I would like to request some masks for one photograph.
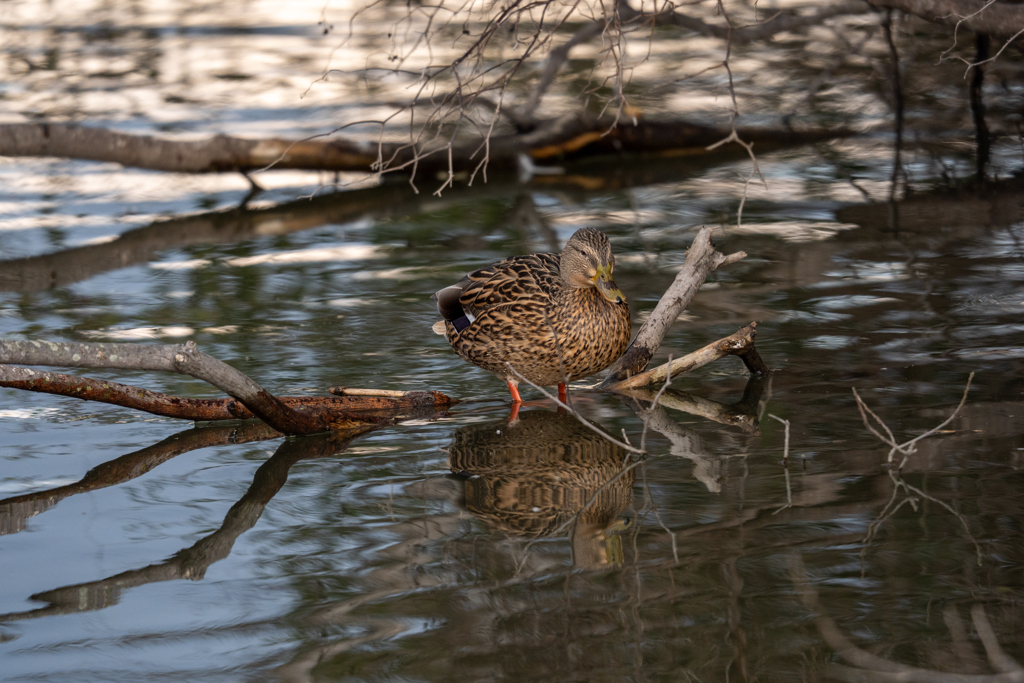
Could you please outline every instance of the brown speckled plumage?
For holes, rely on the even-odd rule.
[[[553,385],[590,376],[610,366],[627,348],[631,328],[628,306],[610,278],[615,263],[607,237],[599,231],[585,228],[574,233],[561,254],[548,253],[511,257],[474,272],[434,296],[444,320],[444,335],[459,356],[516,385],[519,379],[508,370],[507,362],[535,385]]]

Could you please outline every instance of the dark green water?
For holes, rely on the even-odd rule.
[[[752,188],[741,227],[734,221],[749,161],[621,165],[614,180],[585,167],[569,178],[457,188],[437,198],[399,183],[271,208],[317,189],[317,174],[282,174],[250,213],[227,213],[247,192],[240,178],[184,178],[60,160],[4,160],[0,241],[0,337],[166,343],[188,339],[283,395],[322,393],[329,385],[440,390],[463,401],[453,408],[344,442],[320,438],[266,440],[249,426],[194,426],[106,405],[0,389],[0,498],[0,546],[0,679],[16,681],[321,681],[576,680],[581,681],[860,680],[843,649],[934,672],[993,673],[986,646],[1022,661],[1024,565],[1024,193],[1012,178],[974,193],[943,182],[941,169],[970,169],[967,132],[940,149],[912,146],[906,155],[917,193],[896,205],[887,204],[891,137],[881,134],[760,156],[769,190]],[[552,249],[585,224],[608,232],[617,254],[616,276],[639,326],[674,276],[697,229],[713,224],[721,252],[746,251],[748,258],[713,275],[659,350],[658,360],[681,355],[757,320],[759,352],[775,373],[751,384],[739,360],[726,358],[672,383],[677,401],[704,415],[663,407],[643,421],[624,401],[575,387],[573,405],[608,432],[646,440],[649,457],[622,474],[627,457],[530,389],[519,423],[508,425],[508,394],[500,381],[462,363],[430,327],[437,318],[429,295],[470,269],[510,254]],[[150,132],[169,116],[190,131],[237,127],[255,134],[304,134],[329,107],[305,109],[278,80],[236,81],[244,94],[281,87],[286,105],[232,109],[220,97],[221,80],[197,78],[200,102],[169,115],[149,108],[121,126]],[[902,441],[939,425],[959,402],[971,371],[976,375],[960,417],[920,444],[899,476],[885,467],[888,450],[864,427],[853,398],[854,387]],[[77,70],[19,73],[11,61],[6,74],[25,90],[3,100],[5,120],[64,102]],[[323,54],[314,29],[283,28],[246,42],[254,57],[296,51],[315,66]],[[182,396],[216,396],[215,390],[193,379],[148,373],[88,373]],[[92,489],[88,472],[118,458],[124,482]],[[49,34],[27,25],[3,29],[29,51]],[[156,77],[112,93],[172,92],[178,81]],[[1004,179],[1019,167],[1013,140],[994,150]],[[81,96],[81,115],[99,118],[119,109]],[[956,99],[917,115],[945,121]],[[83,65],[94,47],[60,42]],[[789,465],[782,463],[785,430],[772,414],[791,423]],[[169,53],[178,37],[141,37]],[[708,419],[709,409],[732,411],[731,425]],[[598,177],[605,189],[589,190],[577,179]]]

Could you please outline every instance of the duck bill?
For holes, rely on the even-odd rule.
[[[613,303],[619,303],[627,301],[625,296],[612,279],[611,270],[608,266],[600,266],[593,279],[595,286],[605,299]]]

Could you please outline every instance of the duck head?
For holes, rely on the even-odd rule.
[[[605,299],[616,304],[625,302],[625,297],[612,278],[614,266],[614,258],[609,240],[605,234],[593,228],[582,228],[573,234],[563,250],[560,259],[560,272],[564,281],[572,287],[580,288],[595,287]]]

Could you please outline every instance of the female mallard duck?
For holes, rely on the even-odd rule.
[[[631,328],[629,311],[625,298],[612,279],[614,259],[608,237],[598,230],[587,228],[576,231],[560,254],[545,253],[511,257],[471,273],[457,283],[433,295],[443,319],[432,327],[436,333],[443,334],[460,357],[506,380],[515,403],[522,402],[518,389],[519,378],[508,366],[536,385],[558,385],[559,396],[564,400],[566,382],[592,375],[610,366],[627,348]]]

